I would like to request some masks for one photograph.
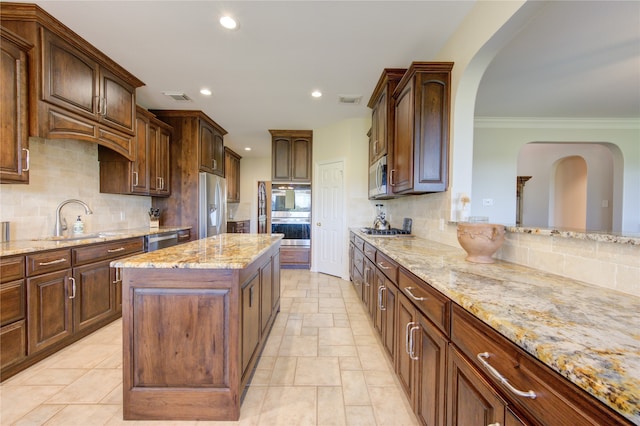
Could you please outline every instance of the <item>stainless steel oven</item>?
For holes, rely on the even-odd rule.
[[[285,234],[281,242],[282,245],[310,247],[311,219],[311,212],[294,212],[272,211],[272,233],[276,233]]]

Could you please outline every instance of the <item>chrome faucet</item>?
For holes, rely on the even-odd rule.
[[[85,213],[88,215],[92,214],[93,212],[87,204],[79,200],[75,199],[71,199],[63,201],[59,204],[56,210],[55,227],[55,236],[62,236],[62,231],[67,229],[66,219],[64,224],[61,223],[61,219],[60,214],[61,210],[66,204],[75,203],[82,205],[85,209]]]

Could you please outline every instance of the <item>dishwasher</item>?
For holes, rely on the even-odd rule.
[[[167,232],[149,235],[145,236],[145,252],[150,252],[164,248],[170,247],[178,244],[178,233],[175,231],[171,232]]]

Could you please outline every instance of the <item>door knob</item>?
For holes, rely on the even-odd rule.
[[[320,227],[321,227],[321,222],[317,222],[317,226]]]

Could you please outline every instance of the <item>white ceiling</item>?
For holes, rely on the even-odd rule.
[[[315,129],[344,119],[369,116],[367,102],[383,68],[406,67],[414,60],[431,61],[475,3],[470,1],[82,1],[36,1],[40,6],[147,84],[138,90],[138,104],[151,109],[201,109],[228,131],[224,143],[243,156],[270,156],[270,129]],[[483,116],[640,117],[640,1],[619,2],[601,1],[573,2],[553,1],[500,53],[483,78],[477,100],[477,114]],[[216,23],[225,12],[237,17],[241,29],[229,33]],[[193,101],[182,104],[162,95],[163,91],[185,92]],[[360,105],[339,105],[338,95],[362,95]],[[323,97],[315,100],[309,95],[314,88],[323,91]],[[214,93],[208,98],[198,93],[205,86]]]

